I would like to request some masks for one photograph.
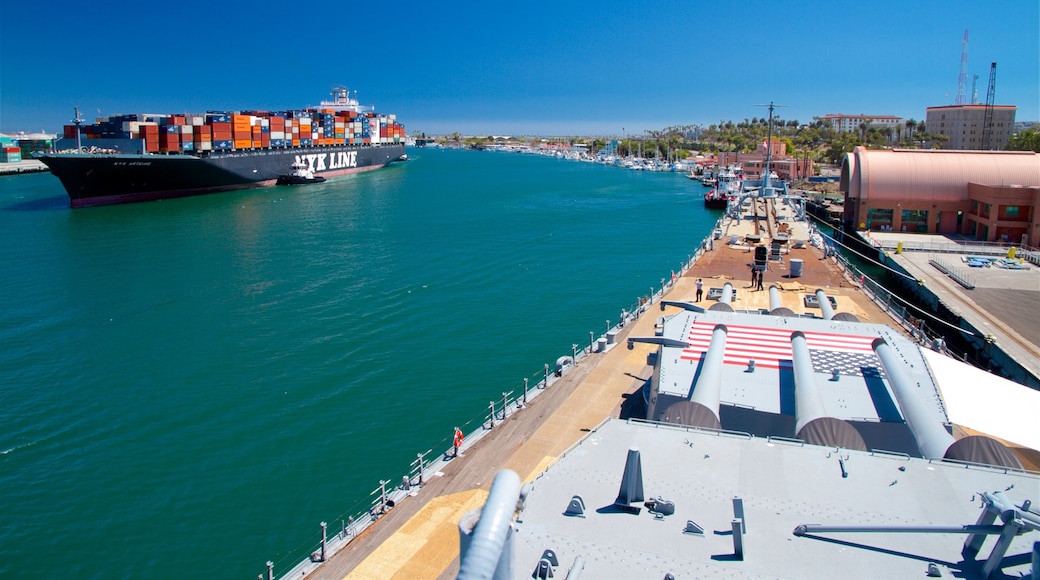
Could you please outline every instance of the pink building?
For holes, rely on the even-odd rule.
[[[840,189],[845,193],[845,224],[858,230],[884,230],[929,233],[961,233],[987,241],[1002,240],[1036,246],[1040,238],[1040,154],[1031,152],[915,150],[873,150],[859,146],[845,156],[841,171]]]
[[[814,175],[813,161],[808,157],[799,159],[786,155],[786,142],[773,139],[770,154],[771,154],[770,167],[782,181],[793,181]],[[718,163],[720,167],[733,164],[740,165],[746,178],[753,179],[759,178],[764,171],[767,148],[766,140],[757,144],[755,153],[718,152]]]

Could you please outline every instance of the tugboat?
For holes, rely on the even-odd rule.
[[[327,180],[325,177],[315,175],[306,163],[300,162],[296,162],[292,164],[293,172],[279,176],[277,180],[277,185],[301,185],[321,183]]]
[[[722,209],[726,209],[729,200],[739,194],[741,189],[741,166],[730,165],[719,170],[716,183],[712,189],[704,197],[705,208]]]

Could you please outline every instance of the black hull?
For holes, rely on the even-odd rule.
[[[303,185],[323,183],[326,181],[326,178],[318,176],[314,177],[307,177],[292,175],[285,176],[281,176],[277,181],[277,185]]]
[[[729,201],[725,198],[717,199],[719,198],[711,198],[705,197],[704,204],[705,208],[714,209],[726,209]]]
[[[372,146],[333,146],[226,152],[213,152],[205,156],[183,155],[100,155],[78,154],[44,155],[40,159],[62,183],[68,193],[72,207],[80,207],[163,199],[270,186],[275,185],[280,177],[292,171],[294,163],[307,163],[316,175],[328,178],[377,169],[401,158],[405,153],[403,144]]]

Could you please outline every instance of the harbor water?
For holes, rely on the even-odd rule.
[[[269,559],[282,574],[315,549],[323,520],[335,534],[347,518],[367,509],[381,480],[399,483],[419,451],[446,449],[456,424],[467,432],[480,427],[491,402],[541,376],[543,365],[583,347],[681,267],[714,225],[719,213],[703,209],[703,186],[680,175],[636,171],[530,155],[422,149],[409,151],[412,161],[314,186],[283,187],[155,202],[72,210],[58,180],[49,173],[0,177],[0,504],[0,577],[257,577]]]

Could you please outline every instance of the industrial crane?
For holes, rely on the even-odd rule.
[[[982,150],[991,150],[993,126],[993,112],[995,96],[996,62],[991,63],[989,82],[986,101],[984,121],[982,131]]]

